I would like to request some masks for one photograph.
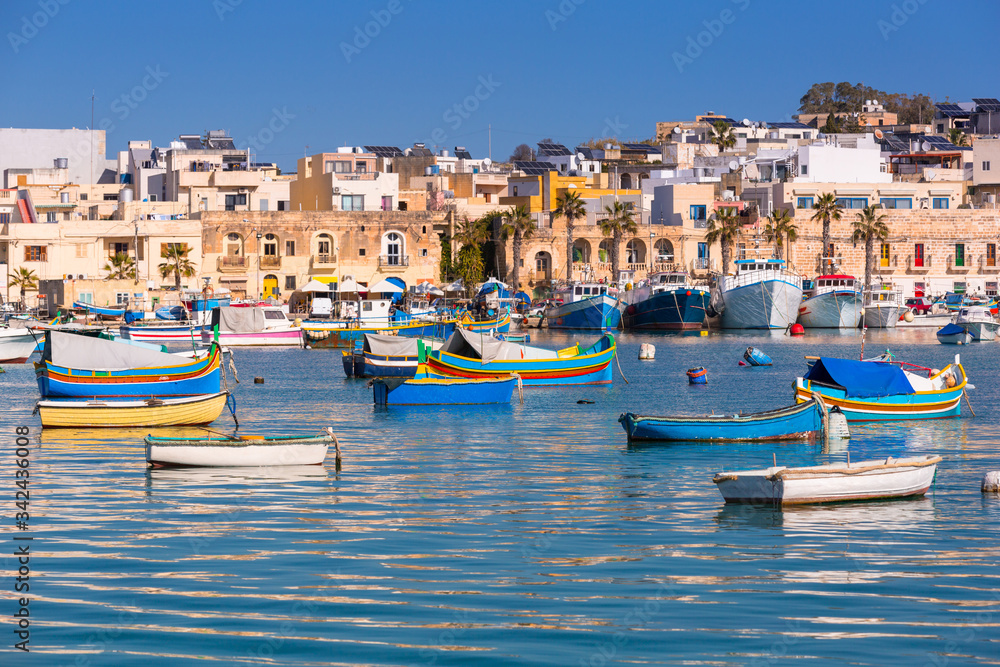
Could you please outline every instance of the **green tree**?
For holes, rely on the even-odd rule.
[[[811,220],[822,222],[822,256],[825,260],[831,257],[830,248],[832,242],[830,230],[832,221],[841,219],[841,208],[834,193],[825,193],[816,199],[813,206],[814,213]],[[832,261],[823,262],[822,271],[827,272],[831,270]]]
[[[872,270],[874,265],[874,243],[876,239],[883,241],[888,238],[889,229],[885,222],[886,216],[883,214],[879,214],[879,210],[875,204],[864,207],[860,213],[856,214],[857,219],[852,222],[853,228],[852,243],[865,242],[865,268],[864,289],[866,290],[870,288]]]
[[[621,241],[625,235],[634,235],[639,230],[633,216],[634,212],[630,205],[616,200],[613,205],[605,206],[606,217],[602,219],[598,223],[603,236],[612,238],[611,254],[612,274],[615,283],[620,280],[619,262]]]
[[[27,291],[37,289],[37,275],[31,270],[20,266],[14,274],[8,274],[8,282],[11,287],[19,288],[21,305],[23,309]]]
[[[462,279],[467,291],[475,289],[475,285],[483,281],[484,265],[482,250],[482,245],[489,237],[489,233],[482,219],[473,221],[466,217],[459,224],[453,238],[454,242],[461,245],[456,257],[456,261],[453,268]]]
[[[109,262],[101,269],[109,273],[104,280],[132,279],[137,280],[137,270],[135,260],[126,253],[117,253],[109,258]]]
[[[572,280],[572,272],[574,241],[575,221],[586,217],[585,205],[578,190],[568,190],[557,198],[557,207],[553,212],[555,216],[563,216],[566,221],[567,245],[567,265],[566,280]]]
[[[534,222],[526,206],[522,205],[509,209],[505,221],[501,229],[501,236],[503,240],[512,239],[513,277],[511,287],[515,292],[521,289],[520,282],[520,269],[522,245],[524,240],[530,238],[536,229]]]
[[[731,256],[732,244],[736,241],[742,229],[742,223],[735,207],[725,207],[720,209],[709,219],[705,236],[706,241],[710,244],[719,243],[722,257],[722,273],[727,274]]]
[[[842,120],[834,113],[830,113],[824,125],[822,126],[821,131],[826,134],[834,134],[843,132],[844,129]]]
[[[181,287],[181,277],[191,278],[197,273],[194,265],[188,258],[190,249],[179,243],[167,243],[160,256],[167,261],[159,264],[159,270],[161,277],[165,279],[173,274],[175,281],[175,288],[179,291]]]
[[[797,239],[797,228],[786,210],[776,208],[768,218],[763,234],[766,241],[775,243],[775,258],[787,260],[787,253],[783,251],[789,244]]]
[[[735,146],[737,140],[730,126],[724,121],[718,120],[712,125],[710,141],[718,146],[720,152]]]
[[[960,128],[951,128],[949,131],[949,140],[955,145],[960,147],[969,145],[968,137]]]
[[[452,260],[451,240],[444,234],[440,235],[441,253],[441,258],[439,264],[439,280],[443,282],[451,281],[452,271],[453,273]]]

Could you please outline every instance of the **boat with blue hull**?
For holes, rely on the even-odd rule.
[[[823,428],[823,410],[818,401],[812,400],[806,403],[794,405],[760,413],[698,416],[644,416],[625,412],[619,418],[630,442],[646,440],[669,441],[708,441],[712,440],[735,441],[814,440]]]
[[[807,328],[857,328],[864,310],[861,293],[855,289],[857,279],[848,275],[821,275],[816,278],[814,291],[804,299],[798,310],[798,322]]]
[[[619,299],[607,295],[608,285],[599,283],[575,283],[554,292],[554,298],[561,299],[563,303],[547,308],[544,314],[549,329],[578,330],[615,330],[620,326],[621,314]]]
[[[87,310],[89,314],[109,318],[126,318],[130,320],[142,320],[144,316],[144,312],[140,310],[128,310],[125,305],[113,306],[101,306],[79,301],[74,301],[73,308]]]
[[[524,386],[607,384],[612,382],[612,362],[617,351],[614,336],[607,333],[591,346],[584,348],[579,344],[560,350],[551,350],[512,343],[459,329],[440,348],[428,354],[427,365],[432,372],[467,378],[500,377],[515,373],[521,377]]]
[[[411,379],[377,379],[372,381],[374,405],[463,405],[509,404],[518,380],[516,376],[489,377],[476,379],[460,378],[429,372],[424,365]]]
[[[343,321],[331,321],[307,320],[302,326],[305,344],[312,348],[330,348],[353,349],[356,341],[363,341],[365,334],[390,334],[402,337],[448,338],[455,329],[457,320],[416,322],[397,326],[361,326]]]
[[[973,339],[972,335],[964,328],[954,323],[949,323],[936,332],[936,336],[939,342],[943,344],[954,344],[959,345],[971,343]]]
[[[625,297],[627,303],[622,316],[624,330],[675,330],[700,329],[703,325],[710,299],[710,293],[707,287],[692,285],[686,272],[672,271],[652,274],[648,285],[629,292]]]
[[[839,407],[849,421],[906,420],[957,417],[961,412],[960,401],[968,385],[966,374],[960,362],[958,354],[953,362],[940,371],[898,361],[859,361],[821,357],[815,361],[804,376],[796,378],[794,386],[796,401],[809,401],[814,393],[819,394],[827,405]]]
[[[736,261],[736,274],[720,276],[718,288],[718,306],[713,305],[721,316],[721,328],[726,329],[785,329],[796,322],[802,300],[802,278],[787,270],[783,259],[747,259]]]
[[[397,377],[407,378],[414,376],[420,363],[429,351],[439,348],[444,341],[440,339],[427,339],[371,334],[366,334],[363,341],[358,341],[354,351],[344,351],[343,361],[345,373],[348,377],[390,378]]]

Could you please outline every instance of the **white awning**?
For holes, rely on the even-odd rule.
[[[404,289],[398,285],[384,278],[383,280],[368,288],[368,293],[403,293]]]

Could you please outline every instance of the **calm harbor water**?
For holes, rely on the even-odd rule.
[[[1000,499],[979,494],[983,472],[1000,468],[1000,389],[997,343],[943,347],[930,331],[870,331],[865,354],[889,348],[902,359],[941,368],[959,351],[975,390],[968,392],[977,416],[923,423],[854,425],[850,444],[628,445],[616,417],[625,410],[655,414],[763,409],[791,403],[793,378],[803,372],[805,354],[857,357],[858,334],[662,336],[619,335],[623,381],[616,371],[614,387],[526,389],[524,403],[496,408],[374,408],[364,381],[345,380],[336,350],[236,350],[240,432],[311,433],[332,425],[343,443],[344,466],[257,470],[149,471],[143,461],[142,430],[42,431],[31,413],[37,394],[31,366],[7,366],[0,379],[3,450],[0,471],[6,554],[12,553],[14,531],[14,427],[31,427],[31,654],[13,650],[14,557],[4,556],[3,616],[7,619],[0,664],[95,665],[267,664],[272,665],[381,664],[399,665],[616,664],[772,665],[798,659],[808,664],[907,665],[998,664],[1000,658]],[[846,459],[848,448],[852,459],[935,453],[946,457],[926,499],[779,510],[725,506],[711,479],[715,472],[770,464],[807,465]],[[776,360],[773,368],[739,368],[736,363],[747,345],[759,346]],[[537,343],[554,348],[595,337],[531,332]],[[688,386],[684,369],[706,365],[709,385]],[[656,361],[636,360],[641,342],[656,344]],[[228,412],[213,428],[231,430]]]

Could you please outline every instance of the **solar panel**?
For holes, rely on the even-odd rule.
[[[925,135],[921,140],[931,145],[931,150],[940,151],[944,150],[951,151],[958,150],[958,147],[947,139],[941,136]]]
[[[585,160],[594,160],[594,153],[592,148],[579,146],[576,149],[577,152],[583,154]]]
[[[769,127],[767,128],[782,129],[815,129],[810,126],[800,122],[769,122],[765,124]]]
[[[622,148],[631,151],[638,151],[646,153],[659,153],[661,148],[643,143],[622,143]]]
[[[531,161],[516,161],[514,164],[515,169],[522,171],[527,175],[541,175],[551,171],[558,171],[555,165],[549,162]]]
[[[457,158],[462,159],[466,159],[468,160],[472,159],[470,152],[464,147],[456,146],[454,149],[454,153]]]
[[[887,133],[881,141],[884,149],[893,152],[908,152],[910,148],[909,142],[905,140]]]
[[[964,117],[969,115],[969,112],[963,109],[957,104],[945,104],[935,104],[938,110],[943,116],[950,117]]]
[[[539,142],[538,145],[540,154],[550,156],[568,156],[572,154],[566,147],[560,144],[545,142]]]
[[[367,152],[372,153],[381,158],[394,157],[403,156],[402,152],[398,147],[390,146],[367,145],[363,147]]]
[[[991,112],[1000,111],[1000,101],[995,98],[973,98],[973,102],[977,105],[979,112]]]
[[[705,118],[704,121],[713,124],[719,121],[721,121],[731,126],[739,125],[740,123],[732,118],[724,117],[712,117],[710,118]]]

